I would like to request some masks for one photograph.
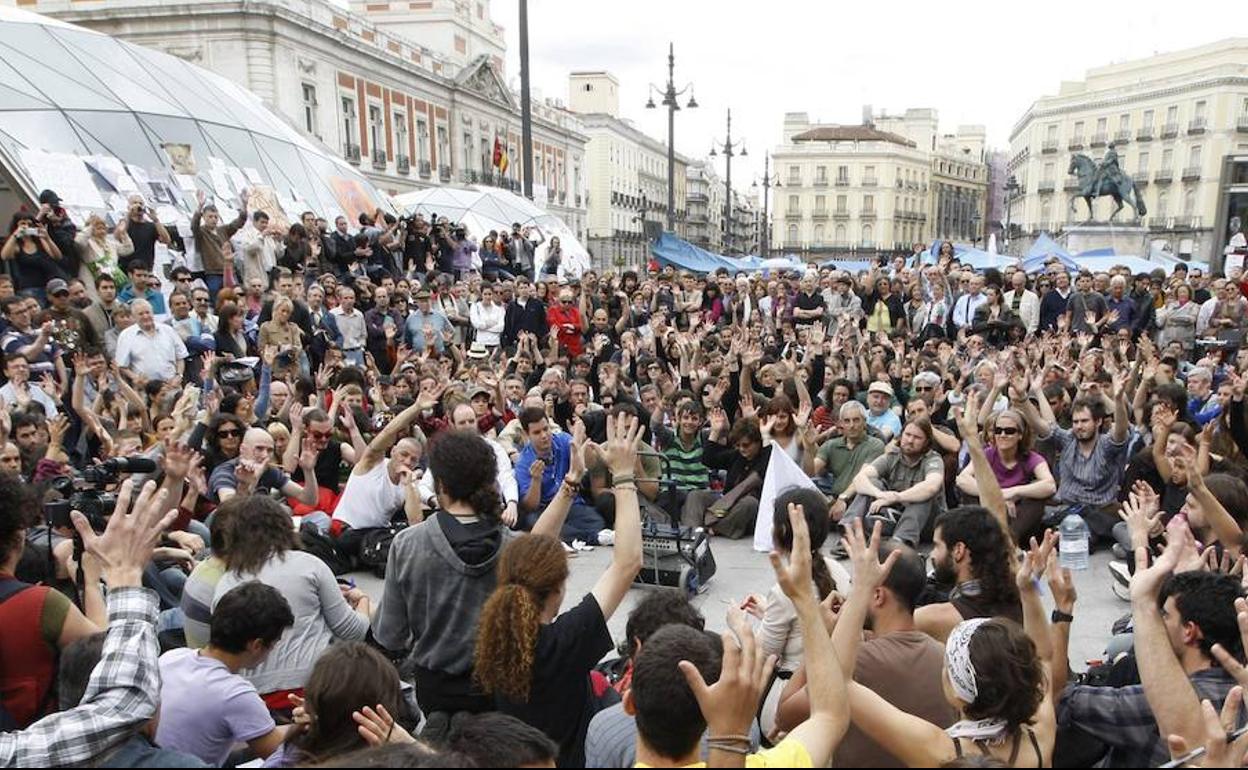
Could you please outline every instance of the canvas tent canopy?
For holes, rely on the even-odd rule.
[[[409,216],[420,214],[430,220],[434,215],[465,226],[471,236],[479,241],[492,230],[510,232],[514,223],[536,229],[545,240],[535,251],[535,268],[539,268],[545,260],[552,237],[558,237],[563,255],[560,270],[561,277],[578,278],[591,267],[589,254],[570,227],[560,218],[542,209],[527,199],[503,189],[484,186],[430,188],[396,196],[394,202]]]
[[[1054,257],[1060,260],[1065,270],[1078,270],[1078,264],[1076,258],[1067,250],[1055,241],[1048,233],[1044,231],[1034,242],[1022,262],[1023,269],[1029,274],[1043,271],[1047,261]]]
[[[391,209],[387,198],[354,168],[300,133],[262,103],[258,97],[225,78],[170,55],[12,7],[0,6],[0,165],[27,204],[44,188],[55,189],[72,218],[81,224],[91,212],[116,220],[125,214],[127,195],[138,194],[189,241],[189,220],[201,191],[229,218],[241,207],[244,188],[253,204],[262,202],[272,217],[294,221],[307,209],[331,220],[341,213],[356,222],[359,214]]]

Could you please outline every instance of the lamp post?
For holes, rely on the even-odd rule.
[[[686,107],[693,109],[699,107],[692,92],[694,84],[690,83],[678,91],[675,86],[674,73],[674,44],[669,43],[669,76],[665,88],[661,88],[653,84],[649,84],[650,96],[646,105],[646,109],[656,109],[653,96],[656,92],[662,96],[661,104],[668,108],[667,177],[668,192],[667,213],[667,231],[675,231],[675,162],[674,139],[674,113],[682,108],[676,99],[689,91],[690,97]]]
[[[1020,188],[1017,179],[1014,175],[1010,175],[1007,179],[1005,187],[1006,223],[1004,236],[1005,248],[1005,254],[1009,253],[1012,232],[1011,219],[1011,205],[1015,195]]]
[[[763,208],[761,225],[762,231],[759,238],[761,255],[765,258],[770,257],[770,243],[769,192],[770,188],[774,187],[778,188],[782,187],[778,173],[773,176],[770,171],[769,162],[769,154],[765,156],[762,186],[763,190]],[[750,186],[755,192],[759,186],[757,180]]]
[[[982,235],[979,229],[981,217],[977,210],[973,210],[970,217],[971,237],[974,247],[978,249],[978,243]]]
[[[713,159],[718,153],[722,153],[726,160],[726,192],[724,225],[725,235],[724,246],[726,254],[732,254],[733,224],[732,179],[731,172],[732,158],[736,155],[743,157],[748,157],[743,140],[735,143],[732,141],[731,128],[731,109],[727,110],[727,120],[726,137],[723,143],[713,142],[710,155]]]
[[[527,0],[519,0],[520,67],[521,85],[522,158],[523,168],[522,188],[524,197],[533,201],[532,113],[529,62],[528,5]]]

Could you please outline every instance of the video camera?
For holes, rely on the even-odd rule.
[[[85,516],[94,532],[103,532],[114,509],[117,501],[116,495],[105,490],[110,486],[117,483],[123,474],[154,473],[158,469],[155,460],[143,457],[113,458],[99,464],[87,467],[80,476],[61,476],[54,479],[49,486],[61,495],[61,499],[44,503],[44,513],[49,525],[55,527],[73,528],[70,511],[77,510]]]

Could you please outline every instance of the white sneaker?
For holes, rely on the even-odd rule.
[[[597,543],[601,546],[613,546],[615,539],[615,535],[613,529],[602,529],[597,536]]]
[[[594,547],[581,540],[574,540],[571,545],[574,550],[578,552],[590,552],[594,550]]]
[[[576,549],[571,545],[565,542],[560,541],[564,549],[566,554],[573,557],[576,553]]]

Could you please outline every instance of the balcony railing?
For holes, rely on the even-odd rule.
[[[1179,132],[1179,125],[1176,121],[1175,123],[1167,123],[1162,127],[1160,137],[1163,139],[1173,138],[1177,136]]]
[[[578,193],[575,197],[575,207],[579,208],[582,207],[583,196]]]
[[[813,182],[813,187],[827,187],[829,183],[828,179],[825,176],[820,178],[816,178]],[[790,179],[790,186],[800,186],[800,180],[794,181]]]
[[[867,209],[860,212],[860,218],[864,220],[873,220],[877,218],[877,214],[876,210],[872,209]]]
[[[1185,181],[1190,181],[1199,180],[1201,177],[1201,167],[1197,166],[1190,166],[1185,168],[1182,173],[1182,179]]]
[[[452,170],[450,166],[446,165],[439,166],[439,179],[443,182],[450,182],[452,178]]]
[[[1091,142],[1091,147],[1101,147],[1106,145],[1108,140],[1107,132],[1099,132],[1093,135]]]
[[[422,179],[426,179],[430,178],[432,171],[431,162],[427,160],[420,160],[418,165],[419,169],[419,175]]]
[[[411,166],[410,159],[404,155],[398,155],[396,158],[396,169],[397,173],[404,175],[410,174]]]
[[[845,187],[849,186],[850,182],[849,177],[837,177],[835,183],[837,187]]]
[[[1059,143],[1057,139],[1048,139],[1043,141],[1042,148],[1042,153],[1046,154],[1055,153],[1058,151]]]
[[[1136,135],[1137,141],[1150,141],[1154,138],[1155,132],[1154,127],[1151,125],[1140,127]]]
[[[386,152],[384,150],[374,149],[372,153],[372,164],[375,170],[384,170],[388,164],[388,160]]]
[[[803,216],[801,210],[788,210],[785,214],[785,220],[801,220]]]
[[[1188,126],[1188,134],[1197,134],[1204,133],[1207,129],[1207,119],[1203,117],[1197,117],[1190,120]]]
[[[1076,179],[1067,179],[1062,187],[1066,191],[1076,191],[1080,189],[1080,182]]]
[[[1153,182],[1157,184],[1167,184],[1171,182],[1173,178],[1173,171],[1170,169],[1158,169],[1154,174]]]
[[[1075,136],[1070,139],[1067,146],[1069,150],[1081,150],[1085,148],[1084,138],[1081,136]]]
[[[1248,132],[1248,115],[1243,115],[1245,116],[1240,116],[1237,120],[1236,128],[1237,132]]]
[[[360,146],[348,143],[344,146],[344,150],[343,154],[345,159],[350,163],[355,165],[359,165],[361,161],[361,151]]]
[[[688,202],[709,202],[709,197],[707,193],[699,192],[689,192],[686,196]]]
[[[1193,217],[1186,215],[1172,217],[1171,226],[1174,229],[1187,229],[1191,227]]]
[[[803,186],[803,183],[801,177],[789,177],[785,182],[786,185],[792,187],[799,187]]]
[[[1147,171],[1142,171],[1134,174],[1132,178],[1134,183],[1138,187],[1142,187],[1148,185],[1151,177]]]
[[[816,209],[812,211],[811,218],[814,220],[824,220],[828,219],[829,215],[829,211],[826,209]]]
[[[847,209],[839,209],[834,210],[833,215],[834,219],[848,219],[852,213]]]
[[[1038,185],[1038,192],[1042,194],[1055,192],[1056,187],[1056,182],[1053,180],[1041,180]]]
[[[1114,141],[1119,144],[1129,142],[1131,138],[1131,133],[1129,129],[1123,129],[1125,130],[1120,130],[1115,134]]]
[[[874,187],[878,186],[878,177],[864,177],[862,181],[862,187]]]

